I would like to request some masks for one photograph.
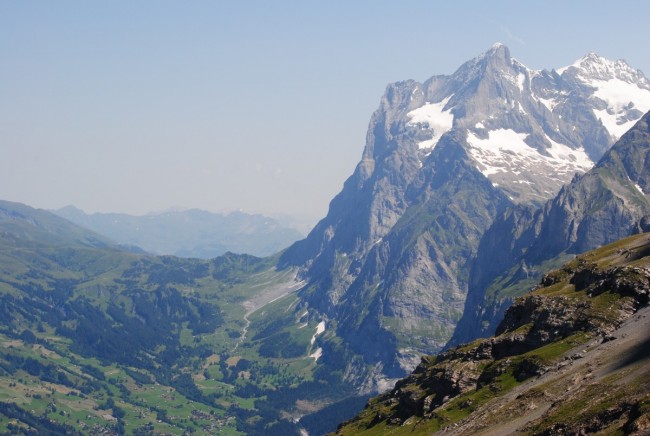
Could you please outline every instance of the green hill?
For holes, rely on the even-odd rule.
[[[134,253],[114,245],[110,241],[47,212],[14,203],[1,202],[0,219],[0,432],[80,433],[103,432],[136,434],[201,432],[206,433],[299,433],[295,424],[277,418],[294,404],[296,392],[330,389],[327,384],[314,378],[315,360],[306,354],[317,323],[303,319],[301,334],[293,332],[296,351],[260,352],[264,347],[271,349],[273,341],[265,337],[251,340],[257,333],[247,316],[295,290],[294,270],[276,271],[274,256],[263,260],[254,256],[229,254],[210,260],[188,259]]]

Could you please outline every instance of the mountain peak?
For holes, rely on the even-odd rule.
[[[572,68],[580,70],[580,69],[584,69],[589,67],[604,66],[612,63],[613,62],[601,56],[594,52],[590,52],[585,55],[571,64],[567,66],[559,68],[556,70],[559,74],[563,74],[566,71]]]
[[[563,77],[531,70],[511,57],[507,47],[497,43],[463,65],[451,75],[435,75],[422,84],[412,80],[390,84],[369,124],[362,160],[331,204],[327,215],[304,240],[297,243],[282,254],[281,266],[296,265],[307,284],[300,299],[321,317],[338,318],[337,332],[354,353],[364,356],[365,362],[382,362],[382,368],[363,382],[365,386],[376,386],[415,366],[420,353],[435,351],[450,337],[456,320],[447,315],[457,313],[467,292],[468,260],[478,251],[479,236],[505,208],[517,203],[541,205],[556,195],[562,185],[590,169],[619,136],[618,131],[641,118],[650,106],[637,84],[601,83],[579,79],[574,71]],[[633,176],[626,186],[650,192],[650,181]],[[593,62],[604,62],[593,54]],[[461,240],[462,250],[454,245]]]
[[[594,52],[590,52],[569,66],[558,69],[557,72],[562,75],[566,72],[573,72],[576,76],[584,81],[598,81],[619,80],[630,83],[648,82],[642,72],[631,67],[625,60],[621,59],[614,61],[601,56]]]
[[[67,205],[62,208],[58,210],[63,211],[64,211],[68,213],[83,214],[85,214],[85,212],[81,209],[73,205]]]
[[[488,53],[490,52],[505,51],[503,50],[508,51],[508,50],[507,46],[506,46],[500,42],[495,42],[488,51]]]
[[[511,58],[509,49],[504,45],[500,43],[494,43],[491,48],[472,59],[466,62],[459,67],[452,76],[459,82],[469,83],[484,76],[487,71],[496,71],[500,72],[512,69],[513,65],[513,61]]]
[[[500,59],[505,60],[509,62],[510,60],[510,52],[507,46],[499,42],[493,44],[489,50],[481,55],[479,58],[492,60],[493,59]]]

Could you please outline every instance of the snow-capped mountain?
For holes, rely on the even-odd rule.
[[[650,112],[648,112],[610,148],[591,170],[575,178],[541,208],[519,205],[508,209],[495,219],[491,227],[484,233],[470,271],[468,293],[464,312],[448,345],[456,345],[492,334],[514,298],[522,295],[541,279],[556,258],[571,259],[577,254],[602,246],[635,233],[650,230],[650,143]]]
[[[503,190],[516,202],[539,202],[549,198],[577,172],[582,173],[591,168],[604,152],[650,108],[650,84],[641,72],[633,69],[621,60],[613,62],[591,53],[570,66],[549,72],[531,70],[510,56],[508,49],[497,43],[489,51],[466,63],[451,76],[435,77],[422,84],[413,83],[404,132],[413,136],[422,155],[427,156],[443,134],[454,128],[466,134],[466,149],[482,173]]]
[[[382,387],[382,379],[401,376],[418,362],[420,354],[437,352],[448,340],[463,311],[471,265],[483,234],[503,211],[515,205],[540,205],[552,197],[578,173],[585,173],[609,149],[625,127],[639,119],[650,107],[650,86],[643,74],[621,61],[613,62],[591,54],[564,69],[533,71],[511,57],[507,47],[498,44],[447,76],[435,76],[422,83],[411,80],[389,84],[371,120],[361,162],[330,205],[328,214],[305,239],[296,243],[283,254],[281,265],[300,265],[306,285],[300,292],[300,302],[294,310],[308,310],[313,318],[328,319],[328,333],[321,338],[322,362],[346,362],[345,377],[371,390]]]
[[[618,139],[623,134],[628,131],[643,114],[650,109],[650,84],[641,71],[632,69],[625,61],[619,60],[614,62],[601,57],[594,53],[590,53],[572,65],[558,70],[564,80],[574,82],[593,89],[590,99],[594,106],[592,110],[594,114],[602,123],[613,139]],[[552,107],[560,102],[551,98],[548,102]]]

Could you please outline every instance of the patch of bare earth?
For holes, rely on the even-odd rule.
[[[503,435],[528,433],[533,425],[542,421],[556,410],[569,402],[574,401],[587,390],[610,386],[618,387],[624,392],[627,386],[650,373],[650,308],[643,308],[624,323],[606,339],[598,338],[577,347],[567,352],[562,360],[543,375],[523,383],[506,394],[483,405],[469,417],[453,426],[439,433],[447,435]]]

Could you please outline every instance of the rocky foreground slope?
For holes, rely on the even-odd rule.
[[[531,293],[517,300],[508,310],[494,337],[475,341],[432,357],[425,357],[410,376],[398,382],[393,390],[371,401],[360,415],[339,427],[337,434],[466,434],[582,434],[602,431],[647,434],[650,430],[650,311],[648,307],[650,288],[650,234],[645,233],[628,238],[582,255],[547,275]]]

